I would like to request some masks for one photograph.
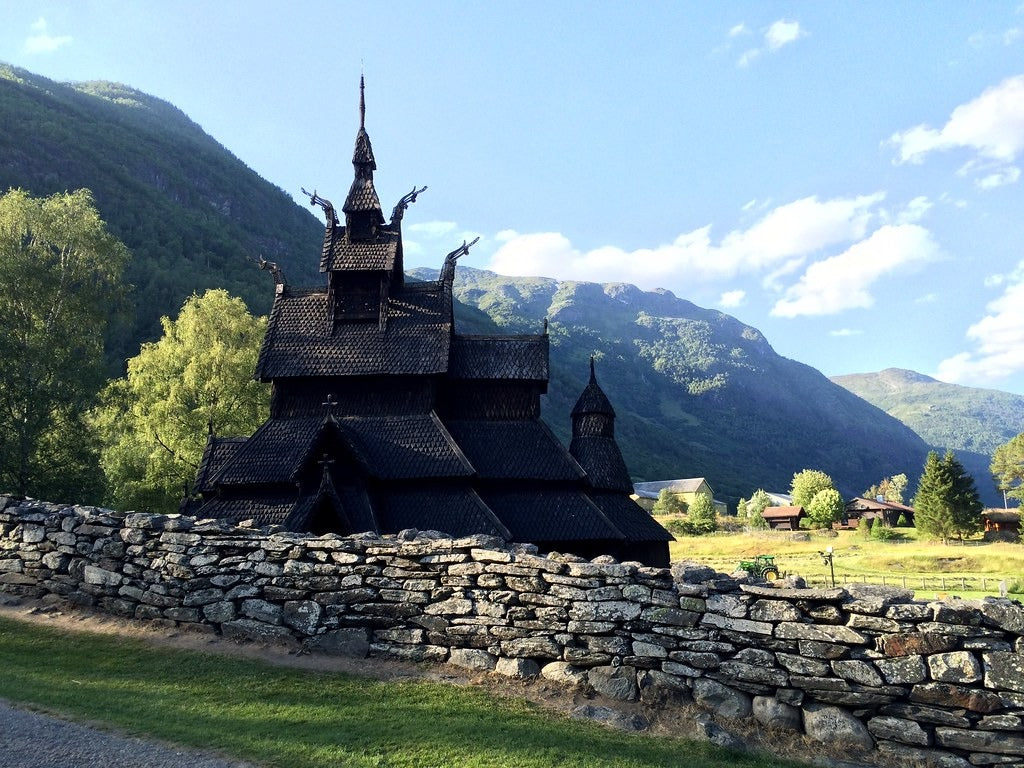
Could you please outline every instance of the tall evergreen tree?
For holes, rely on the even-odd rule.
[[[949,476],[946,468],[935,451],[930,451],[927,457],[923,473],[912,503],[915,511],[915,527],[925,535],[934,538],[940,538],[945,542],[953,535],[952,511],[948,501],[952,490],[952,480]]]
[[[933,450],[928,455],[923,473],[913,503],[915,511],[915,526],[926,535],[946,541],[954,535],[961,537],[978,532],[981,526],[980,514],[983,508],[973,480],[956,458],[952,451],[948,451],[942,459]]]
[[[984,507],[981,501],[973,478],[956,458],[952,451],[948,451],[944,460],[947,464],[952,482],[951,495],[951,505],[953,521],[953,530],[961,540],[966,536],[973,535],[982,529],[981,513]]]

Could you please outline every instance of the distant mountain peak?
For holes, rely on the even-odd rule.
[[[891,380],[902,380],[910,382],[929,383],[941,383],[929,376],[908,369],[896,368],[893,367],[882,370],[879,375]]]

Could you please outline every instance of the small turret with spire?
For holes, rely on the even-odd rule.
[[[590,357],[590,376],[589,381],[577,401],[571,413],[572,417],[572,437],[614,437],[614,426],[615,412],[609,400],[599,385],[596,378],[594,356]]]

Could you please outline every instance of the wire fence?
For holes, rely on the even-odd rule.
[[[999,576],[986,576],[974,577],[955,575],[929,576],[885,575],[859,575],[835,574],[835,586],[843,586],[849,584],[877,584],[915,590],[936,590],[942,592],[954,590],[989,593],[996,595],[1005,595],[1008,590],[1018,591],[1020,587],[1021,577]],[[816,573],[811,575],[800,574],[808,586],[832,587],[831,577],[827,574]]]

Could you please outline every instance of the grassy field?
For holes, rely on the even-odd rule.
[[[711,745],[643,734],[627,734],[547,713],[520,700],[494,696],[483,690],[439,683],[382,681],[275,666],[261,661],[154,647],[135,639],[43,627],[0,617],[0,698],[53,712],[81,721],[104,724],[132,733],[248,760],[267,766],[371,766],[375,768],[467,766],[523,767],[578,766],[691,766],[695,768],[797,768],[795,763],[721,750]]]
[[[1024,600],[1024,545],[971,540],[962,545],[916,540],[914,529],[898,529],[900,540],[882,541],[863,537],[858,531],[843,531],[832,537],[809,531],[809,541],[796,540],[791,532],[721,533],[699,537],[682,537],[671,546],[673,559],[701,562],[728,573],[734,570],[741,559],[748,559],[757,554],[774,554],[780,572],[799,575],[819,587],[831,578],[820,552],[832,545],[834,552],[833,563],[837,585],[854,582],[882,583],[914,589],[919,598],[933,598],[937,594],[955,595],[966,598],[999,594],[1001,580],[1006,582],[1010,597]]]

